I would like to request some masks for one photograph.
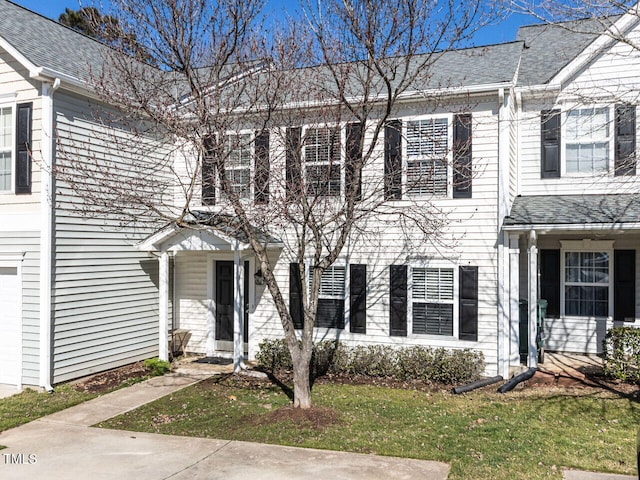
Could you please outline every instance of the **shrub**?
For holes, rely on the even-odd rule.
[[[640,382],[640,329],[629,327],[614,327],[608,331],[603,342],[603,368],[604,372],[608,377],[624,381]]]
[[[329,373],[360,375],[370,377],[386,377],[404,380],[419,380],[449,384],[463,383],[479,378],[485,367],[484,358],[481,352],[469,350],[447,350],[443,348],[434,349],[429,347],[417,346],[398,348],[382,345],[364,345],[348,347],[338,341],[324,341],[314,345],[311,369],[312,376],[317,377]],[[268,371],[290,370],[292,366],[290,356],[284,340],[266,340],[260,343],[256,359],[261,367]]]
[[[171,365],[168,361],[160,360],[156,358],[145,359],[144,364],[145,368],[146,368],[151,376],[159,376],[163,375],[171,370]]]

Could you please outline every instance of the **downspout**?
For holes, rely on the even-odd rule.
[[[42,82],[42,129],[41,151],[42,155],[40,205],[41,210],[40,241],[40,274],[39,278],[40,288],[40,385],[48,392],[53,392],[52,381],[52,346],[53,342],[52,333],[52,302],[53,240],[54,176],[53,172],[54,152],[54,120],[53,95],[60,85],[60,79],[56,78],[53,82]]]

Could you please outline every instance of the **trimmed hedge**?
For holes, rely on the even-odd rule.
[[[624,381],[640,382],[640,329],[632,327],[614,327],[608,331],[603,342],[603,369],[606,376],[616,379]]]
[[[370,377],[386,377],[401,380],[418,380],[448,384],[464,383],[478,379],[484,370],[485,366],[483,353],[468,349],[460,350],[450,350],[420,346],[399,348],[383,345],[364,345],[349,347],[337,341],[323,341],[314,345],[311,370],[314,377],[322,376],[327,373],[360,375]],[[260,343],[256,358],[261,368],[269,372],[274,372],[292,369],[291,359],[284,340],[266,340]]]

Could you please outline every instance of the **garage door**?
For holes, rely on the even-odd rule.
[[[17,268],[0,267],[0,383],[16,385],[20,383],[21,347],[21,338],[20,331],[21,325],[19,307],[19,286],[18,281]]]

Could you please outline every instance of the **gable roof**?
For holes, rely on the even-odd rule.
[[[34,68],[41,72],[45,71],[62,74],[81,82],[88,82],[92,68],[98,68],[103,62],[104,56],[111,50],[107,46],[89,37],[75,31],[54,21],[6,0],[0,0],[0,47],[11,50],[9,53],[16,54],[18,60],[26,60],[31,65],[24,65],[28,70]]]
[[[532,227],[538,225],[580,225],[607,224],[611,226],[627,223],[636,224],[640,221],[640,197],[634,194],[595,194],[591,195],[546,195],[520,196],[515,198],[510,214],[505,219],[504,224],[505,228],[517,226],[522,227]]]

